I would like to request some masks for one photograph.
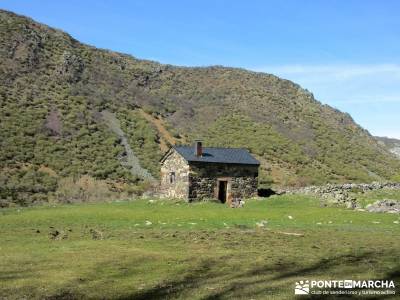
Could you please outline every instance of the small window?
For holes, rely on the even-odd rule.
[[[170,172],[169,176],[169,180],[171,184],[175,183],[175,172]]]

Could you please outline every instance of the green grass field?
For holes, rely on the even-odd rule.
[[[359,212],[338,208],[321,208],[317,199],[304,196],[274,196],[264,200],[247,200],[244,208],[232,209],[217,203],[203,203],[187,204],[182,202],[137,200],[138,201],[6,209],[0,210],[0,298],[11,299],[251,299],[293,299],[295,281],[306,279],[391,279],[400,287],[400,230],[400,215]],[[268,221],[263,228],[255,225],[263,220]]]

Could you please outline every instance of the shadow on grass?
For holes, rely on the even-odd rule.
[[[237,274],[228,274],[214,271],[223,265],[214,260],[200,262],[201,264],[181,279],[167,281],[162,284],[119,298],[119,300],[134,300],[155,299],[153,300],[183,298],[188,295],[196,294],[199,299],[207,300],[218,299],[230,299],[234,298],[245,299],[261,299],[277,297],[285,291],[289,295],[294,295],[294,285],[296,280],[309,278],[312,275],[316,277],[322,272],[326,274],[329,271],[342,264],[347,266],[356,267],[361,263],[379,254],[372,252],[368,252],[357,256],[351,255],[341,255],[332,257],[328,259],[322,259],[306,267],[301,267],[292,262],[288,262],[272,265],[267,264],[242,273],[238,270],[233,272]],[[400,273],[400,264],[394,269],[385,275],[385,278],[378,278],[376,279],[398,280]],[[339,297],[338,295],[324,295],[322,296],[314,295],[310,298],[317,299],[335,299]],[[221,283],[220,287],[216,288],[216,291],[204,292],[204,286],[217,284]],[[383,295],[378,297],[372,296],[367,299],[381,299],[394,298],[394,296],[388,295]],[[341,298],[351,299],[356,298],[360,299],[360,296],[345,295]],[[331,278],[334,279],[351,278],[352,274],[342,274],[343,278]],[[201,296],[199,292],[206,295]],[[203,287],[203,291],[198,291]]]
[[[164,283],[139,292],[134,294],[119,298],[117,299],[122,300],[134,299],[136,300],[159,299],[170,299],[181,294],[183,291],[194,290],[200,287],[207,277],[212,270],[213,266],[215,266],[216,262],[212,260],[202,261],[201,264],[194,269],[188,274],[181,279],[177,280],[168,281]]]
[[[294,281],[312,279],[350,279],[356,275],[362,275],[362,265],[368,264],[372,260],[381,255],[396,257],[397,254],[392,251],[384,252],[366,252],[355,255],[350,254],[333,256],[317,260],[309,264],[284,259],[280,262],[272,263],[265,262],[264,264],[245,270],[234,267],[239,263],[229,257],[218,257],[200,261],[189,271],[185,274],[170,274],[178,278],[171,280],[167,280],[159,284],[141,290],[127,291],[126,295],[115,299],[122,300],[137,300],[152,299],[156,300],[167,299],[200,299],[204,300],[221,299],[266,299],[270,298],[283,299],[294,296]],[[79,282],[70,282],[67,286],[61,287],[59,292],[43,299],[52,300],[63,300],[88,299],[83,291],[74,291],[72,287],[77,286]],[[393,280],[398,285],[400,280],[400,264],[395,264],[392,269],[375,280]],[[126,266],[125,270],[112,275],[114,280],[128,276],[141,276],[136,271],[126,273],[126,269],[131,270],[140,263],[136,260],[130,266]],[[317,299],[334,299],[338,298],[355,299],[360,299],[360,296],[345,295],[341,297],[337,295],[313,295],[308,298]],[[16,274],[8,274],[0,273],[0,279],[19,279],[33,275],[28,273]],[[95,267],[86,278],[94,278],[98,272],[110,264]],[[370,296],[368,299],[391,299],[396,297],[391,295]],[[346,270],[340,270],[340,266],[346,266]],[[333,278],[329,278],[329,274],[335,274]],[[398,286],[395,293],[399,292]],[[363,278],[372,280],[375,278]],[[348,271],[352,269],[356,271]]]

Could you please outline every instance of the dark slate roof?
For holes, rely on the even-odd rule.
[[[245,149],[237,148],[225,148],[207,147],[203,147],[203,154],[201,157],[197,157],[194,153],[194,146],[175,146],[174,148],[183,158],[189,162],[198,162],[219,163],[240,164],[257,165],[261,164]]]

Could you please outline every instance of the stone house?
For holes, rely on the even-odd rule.
[[[228,148],[202,147],[201,141],[196,141],[194,146],[177,146],[173,147],[165,154],[161,160],[161,181],[160,192],[162,197],[177,198],[185,199],[191,201],[205,199],[219,199],[222,203],[231,202],[235,199],[241,199],[257,195],[258,175],[258,169],[260,164],[246,149],[232,148]]]

